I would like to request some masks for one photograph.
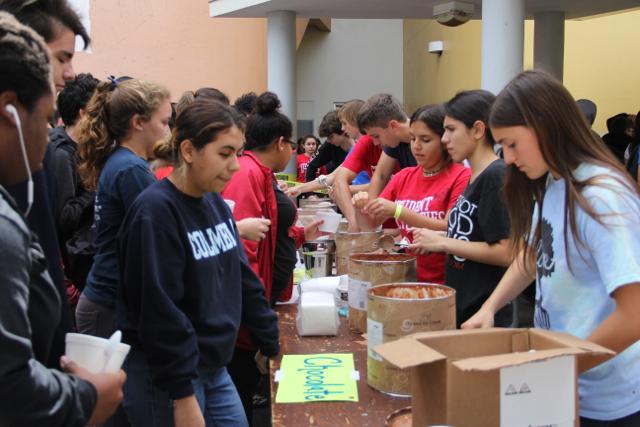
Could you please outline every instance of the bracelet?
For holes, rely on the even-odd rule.
[[[401,216],[403,209],[403,205],[399,204],[396,204],[395,212],[393,216],[394,219],[399,219],[400,215]]]
[[[317,179],[320,184],[324,186],[328,189],[332,187],[327,183],[327,176],[325,175],[319,175]]]

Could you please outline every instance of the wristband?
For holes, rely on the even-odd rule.
[[[395,212],[394,213],[393,218],[397,220],[401,216],[403,209],[403,205],[399,204],[396,204]]]

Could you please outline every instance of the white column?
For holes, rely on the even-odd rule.
[[[534,68],[544,70],[548,72],[559,80],[563,81],[564,49],[565,15],[564,12],[541,12],[534,15]]]
[[[482,50],[481,87],[496,94],[514,77],[523,70],[524,30],[524,0],[482,0]]]
[[[292,138],[296,138],[296,123],[297,119],[296,108],[296,13],[291,11],[275,11],[267,14],[268,26],[267,36],[268,58],[267,68],[268,80],[268,90],[276,93],[282,104],[282,113],[289,117],[293,124],[294,130]],[[294,155],[285,172],[296,173],[296,156]]]

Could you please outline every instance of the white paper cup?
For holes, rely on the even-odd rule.
[[[227,204],[231,211],[233,213],[235,206],[235,201],[230,199],[224,199],[225,203]]]
[[[335,233],[338,229],[342,218],[342,215],[332,212],[316,212],[316,219],[325,221],[318,227],[320,231],[331,233]]]
[[[119,343],[109,360],[105,363],[105,349],[109,340],[89,335],[74,333],[67,333],[65,337],[65,355],[72,361],[76,363],[81,367],[93,373],[116,373],[121,367],[130,349],[130,344]]]

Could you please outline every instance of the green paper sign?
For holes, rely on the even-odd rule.
[[[353,354],[343,354],[290,355],[283,355],[279,373],[275,374],[280,378],[276,398],[276,403],[302,403],[318,401],[349,401],[358,402],[357,384],[354,375],[354,363]]]

